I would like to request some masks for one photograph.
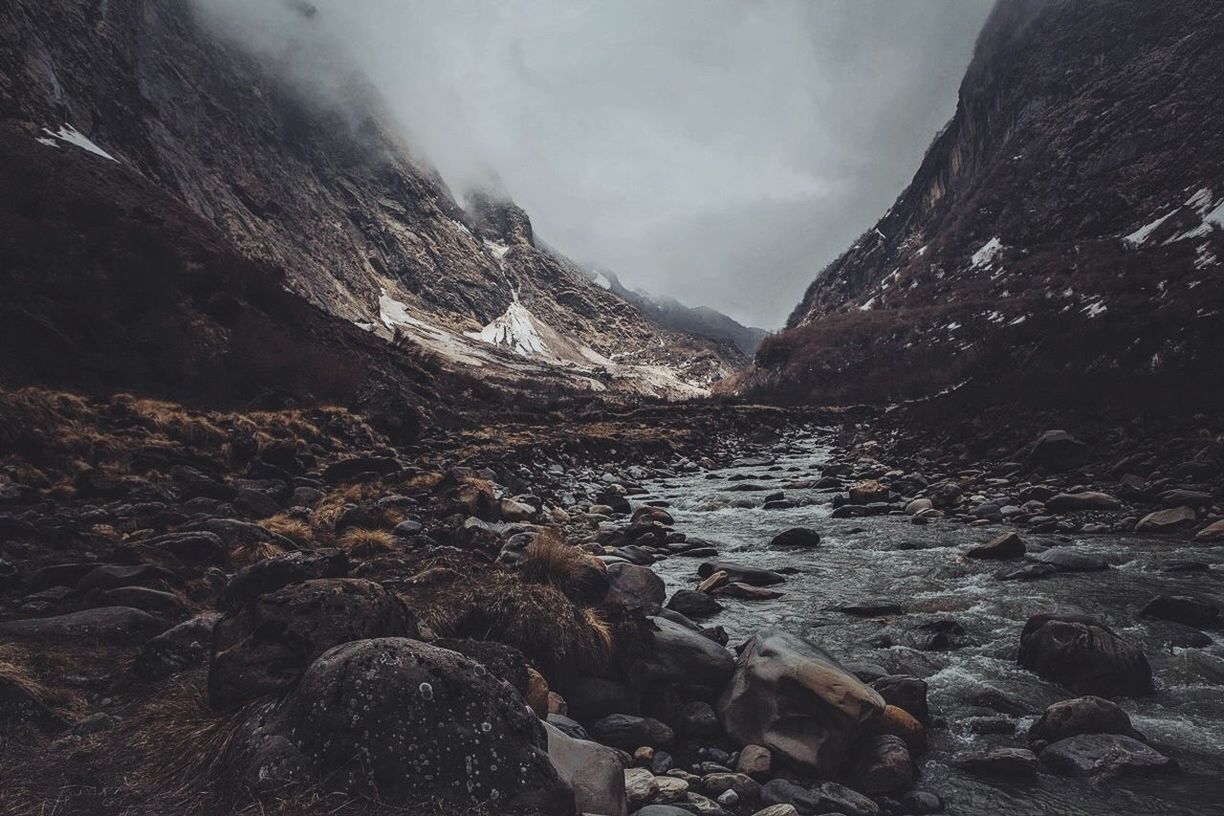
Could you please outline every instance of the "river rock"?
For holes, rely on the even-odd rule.
[[[668,601],[667,608],[693,619],[709,617],[720,612],[724,608],[717,600],[707,593],[698,591],[681,589],[676,591]]]
[[[345,642],[380,637],[417,637],[416,619],[399,598],[376,582],[359,579],[315,579],[267,593],[236,612],[228,614],[215,624],[208,682],[210,703],[218,708],[228,708],[291,685],[310,662],[329,649]]]
[[[735,659],[727,649],[694,630],[662,617],[649,618],[653,626],[652,640],[654,647],[634,663],[632,675],[657,682],[698,685],[717,690],[722,688],[735,670]]]
[[[1050,743],[1082,734],[1105,733],[1137,737],[1128,715],[1117,704],[1103,698],[1090,695],[1057,702],[1049,706],[1042,715],[1029,729],[1028,736],[1031,742],[1043,741]]]
[[[665,508],[649,506],[641,506],[632,514],[631,521],[632,524],[657,524],[669,527],[674,526],[674,520],[671,514]]]
[[[1224,541],[1224,518],[1210,524],[1197,532],[1195,536],[1195,541],[1205,542]]]
[[[730,597],[745,600],[769,600],[781,597],[784,593],[764,587],[752,585],[740,582],[732,581],[715,590],[713,594],[724,597]]]
[[[658,615],[666,596],[666,591],[663,579],[648,567],[626,563],[614,563],[607,566],[608,588],[604,603],[609,606],[619,606],[631,612],[640,612],[647,616]]]
[[[776,549],[794,549],[799,548],[808,549],[817,547],[820,543],[820,536],[818,532],[809,528],[797,527],[788,529],[774,536],[771,540],[769,546]]]
[[[775,778],[762,786],[761,801],[768,805],[790,805],[801,813],[824,814],[843,814],[847,816],[878,816],[880,809],[876,803],[862,794],[836,782],[825,782],[817,786],[809,788],[781,778]]]
[[[878,481],[873,479],[858,482],[851,486],[848,492],[851,504],[864,505],[888,501],[890,494],[890,490]]]
[[[752,816],[799,816],[799,811],[791,804],[774,804],[766,807],[753,813]]]
[[[734,676],[717,706],[725,730],[737,743],[761,745],[802,770],[827,776],[834,773],[844,758],[847,748],[882,717],[885,704],[882,697],[843,668],[834,658],[816,646],[792,634],[773,628],[758,633],[747,643],[737,663]]]
[[[900,737],[890,734],[881,734],[870,739],[861,750],[860,756],[850,780],[855,789],[874,797],[898,794],[912,787],[916,772],[908,746]]]
[[[674,733],[671,728],[656,719],[624,714],[613,714],[599,720],[591,725],[589,732],[593,739],[600,743],[631,752],[641,746],[669,747],[674,739]]]
[[[1000,535],[988,542],[971,548],[965,552],[965,556],[969,558],[996,560],[1009,560],[1023,557],[1026,551],[1025,543],[1018,534],[1013,531],[1009,531]]]
[[[659,790],[654,774],[647,768],[628,768],[623,770],[623,790],[628,809],[635,811],[639,808],[652,802]]]
[[[326,790],[375,799],[388,804],[407,803],[426,797],[452,803],[443,812],[496,801],[498,814],[573,813],[574,795],[549,759],[546,727],[524,704],[520,696],[483,667],[454,652],[404,638],[377,638],[346,643],[327,651],[310,665],[295,688],[281,701],[257,707],[235,734],[225,764],[235,783],[264,788],[312,781]]]
[[[739,773],[717,772],[704,775],[701,780],[701,790],[705,795],[716,798],[728,790],[734,790],[739,800],[754,801],[760,797],[761,785],[755,780],[745,774]]]
[[[1029,556],[1034,563],[1054,566],[1059,572],[1087,572],[1104,570],[1108,568],[1108,564],[1100,558],[1068,548],[1060,547],[1052,547],[1048,550]]]
[[[772,768],[772,755],[768,748],[760,745],[750,744],[745,746],[740,750],[736,768],[737,772],[747,775],[759,781],[766,780],[771,776]]]
[[[1135,527],[1136,531],[1157,533],[1172,532],[1193,523],[1197,517],[1193,508],[1186,506],[1154,511],[1143,517]]]
[[[554,767],[573,792],[576,805],[580,813],[592,813],[604,816],[626,816],[628,809],[626,799],[626,788],[622,765],[614,750],[591,741],[575,738],[546,722],[548,754]]]
[[[1122,504],[1116,497],[1102,492],[1092,491],[1083,491],[1076,493],[1060,493],[1045,500],[1046,509],[1053,513],[1065,513],[1083,511],[1108,511],[1121,509]]]
[[[1142,617],[1157,618],[1199,628],[1215,628],[1221,626],[1221,612],[1218,606],[1208,601],[1188,596],[1158,595],[1148,602],[1141,611]]]
[[[871,680],[870,684],[881,696],[888,705],[893,705],[907,712],[923,724],[930,720],[928,701],[928,684],[923,680],[906,675],[888,675]]]
[[[996,776],[1014,778],[1035,778],[1038,771],[1038,758],[1031,750],[1015,748],[998,748],[982,754],[972,755],[959,758],[954,762],[957,766],[972,773],[988,776]]]
[[[1145,695],[1153,692],[1151,670],[1146,657],[1140,648],[1124,640],[1098,621],[1081,616],[1048,614],[1038,614],[1027,621],[1020,637],[1019,664],[1042,676],[1055,681],[1074,692],[1107,696],[1118,695]]]
[[[1146,773],[1168,772],[1176,769],[1173,761],[1155,750],[1130,736],[1115,734],[1082,734],[1054,742],[1043,750],[1040,756],[1041,764],[1054,772],[1064,776],[1091,777],[1120,775],[1128,776]]]
[[[704,562],[698,566],[698,575],[702,577],[708,577],[719,572],[727,573],[729,581],[757,586],[770,586],[785,582],[785,577],[770,570],[727,562]]]

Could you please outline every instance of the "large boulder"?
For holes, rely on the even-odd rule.
[[[719,702],[718,711],[725,731],[738,743],[761,745],[797,768],[821,776],[829,777],[838,771],[848,748],[883,716],[885,703],[881,695],[860,681],[823,650],[797,636],[776,628],[760,631],[746,645],[739,658],[733,678]]]
[[[184,669],[205,663],[209,656],[213,627],[220,617],[219,613],[207,612],[189,619],[165,631],[143,644],[132,668],[137,677],[149,680],[162,679]]]
[[[131,645],[143,643],[165,629],[166,625],[162,620],[141,610],[123,606],[110,606],[93,608],[54,617],[16,620],[0,623],[0,637],[5,636],[17,640],[86,644],[96,642],[120,645]]]
[[[622,763],[613,749],[588,740],[577,739],[546,723],[548,755],[561,778],[567,783],[573,792],[578,812],[603,816],[626,816],[627,811],[625,782]]]
[[[1077,693],[1107,696],[1126,695],[1130,696],[1145,695],[1153,692],[1152,673],[1146,657],[1140,648],[1124,640],[1103,624],[1090,618],[1073,615],[1040,614],[1029,618],[1021,634],[1018,660],[1021,665]]]
[[[734,658],[728,650],[697,631],[662,617],[650,618],[653,625],[652,646],[634,665],[631,676],[655,682],[702,686],[720,692],[736,668]]]
[[[608,588],[604,601],[607,606],[620,606],[632,612],[639,611],[646,616],[657,615],[661,609],[666,595],[665,583],[654,571],[647,567],[628,563],[614,563],[607,566]]]
[[[221,593],[218,607],[223,611],[233,611],[247,604],[261,595],[275,591],[285,586],[313,579],[345,577],[348,573],[349,563],[347,554],[341,550],[333,548],[322,548],[315,550],[292,552],[262,560],[241,569],[231,578]]]
[[[360,579],[317,579],[287,586],[259,597],[241,609],[227,615],[215,624],[208,682],[210,703],[218,708],[227,708],[289,687],[315,658],[334,646],[351,641],[379,637],[417,637],[416,619],[401,600],[378,583]]]
[[[229,781],[263,790],[306,784],[392,804],[413,805],[429,803],[440,812],[462,811],[478,803],[495,805],[498,814],[574,814],[574,795],[548,757],[548,733],[514,690],[483,667],[454,652],[404,638],[378,638],[345,643],[326,652],[311,664],[296,687],[283,700],[257,708],[236,733],[225,764],[234,778]]]
[[[1081,734],[1104,733],[1137,736],[1127,713],[1115,703],[1100,697],[1090,695],[1057,702],[1049,706],[1042,715],[1030,728],[1028,734],[1030,741],[1051,743]]]

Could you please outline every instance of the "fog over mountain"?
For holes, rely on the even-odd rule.
[[[990,3],[985,0],[786,2],[751,3],[696,0],[604,4],[522,0],[492,4],[410,0],[318,1],[317,13],[304,15],[282,0],[199,0],[198,5],[276,59],[288,59],[311,88],[342,89],[344,73],[353,68],[369,77],[403,128],[414,150],[438,168],[458,196],[465,188],[499,186],[530,213],[541,235],[575,259],[616,270],[626,284],[719,309],[748,324],[779,327],[811,277],[884,211],[956,104],[956,87]]]

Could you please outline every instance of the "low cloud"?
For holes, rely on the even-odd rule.
[[[283,61],[289,48],[300,79],[334,95],[354,70],[368,76],[416,152],[433,164],[456,192],[498,184],[529,212],[540,236],[578,261],[615,270],[626,284],[717,308],[745,322],[778,328],[815,274],[883,213],[912,175],[930,139],[954,112],[957,86],[992,0],[760,0],[607,0],[598,3],[581,0],[315,0],[317,13],[308,18],[279,0],[198,0],[196,6],[261,53]]]

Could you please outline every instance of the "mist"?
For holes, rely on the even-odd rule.
[[[441,0],[318,0],[309,19],[280,0],[196,0],[202,13],[258,52],[283,60],[286,50],[298,53],[298,79],[323,95],[339,95],[350,72],[367,76],[415,154],[435,167],[459,198],[468,190],[493,188],[510,196],[528,212],[540,237],[580,263],[613,270],[627,286],[718,309],[747,324],[778,329],[813,278],[886,210],[913,175],[928,144],[955,110],[958,85],[992,0],[778,0],[755,2],[720,0],[502,0],[496,3]]]

